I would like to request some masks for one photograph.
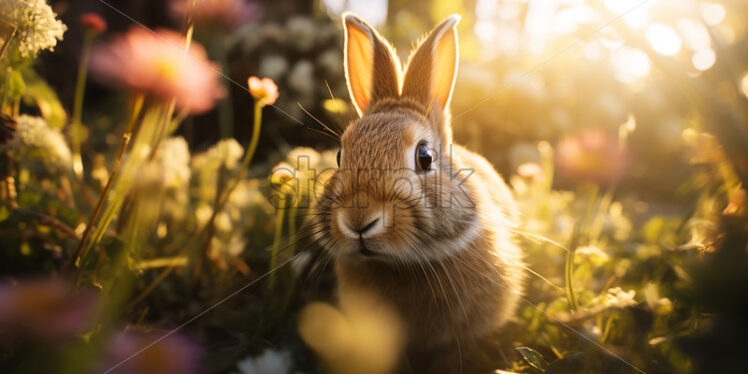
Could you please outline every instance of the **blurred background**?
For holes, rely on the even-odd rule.
[[[122,360],[252,280],[259,282],[161,343],[130,372],[209,372],[276,373],[354,372],[328,359],[357,343],[345,340],[319,345],[325,331],[311,328],[298,318],[311,301],[334,305],[329,259],[304,236],[304,209],[281,213],[274,204],[282,193],[268,176],[282,164],[295,169],[299,154],[310,157],[313,167],[334,167],[338,141],[324,134],[320,122],[337,131],[355,118],[343,76],[341,12],[352,10],[376,27],[405,60],[418,38],[451,13],[463,15],[459,25],[460,65],[451,108],[456,142],[484,155],[514,188],[523,216],[522,238],[529,270],[526,300],[489,353],[491,368],[518,372],[741,372],[747,300],[745,183],[748,176],[748,3],[743,0],[330,0],[196,0],[207,5],[190,13],[190,0],[52,0],[47,2],[67,28],[62,41],[36,59],[6,67],[4,88],[12,87],[11,70],[21,71],[30,91],[30,70],[47,82],[64,117],[74,107],[80,64],[88,39],[81,15],[95,12],[108,26],[92,41],[94,50],[137,28],[190,33],[219,71],[223,95],[210,109],[181,118],[168,139],[154,143],[163,155],[142,162],[167,179],[156,184],[122,187],[121,209],[110,201],[110,219],[72,282],[64,265],[75,250],[115,163],[133,98],[132,92],[95,75],[87,82],[80,120],[87,130],[81,151],[85,172],[78,182],[70,171],[50,172],[49,160],[33,164],[17,144],[2,171],[14,180],[18,198],[0,212],[2,243],[0,306],[1,361],[15,372],[61,371],[83,372]],[[262,128],[250,173],[239,173],[241,155],[253,136],[254,100],[245,86],[249,75],[270,79],[278,86],[278,100],[263,109]],[[49,122],[49,103],[32,92],[17,103],[16,114],[39,115]],[[218,213],[221,182],[235,176],[241,184]],[[295,261],[268,284],[265,272],[289,258]],[[71,327],[50,335],[31,328],[47,324]],[[48,305],[70,314],[70,318],[55,321]],[[338,321],[338,315],[316,311],[318,321]],[[33,360],[40,352],[51,355],[48,362]],[[70,139],[64,119],[57,128]],[[198,247],[186,257],[180,247]],[[20,329],[18,319],[34,322]],[[195,361],[171,362],[186,355]],[[151,201],[145,191],[159,191]]]
[[[619,126],[633,115],[638,127],[629,140],[632,157],[623,188],[633,187],[666,199],[673,197],[672,190],[687,177],[687,158],[680,147],[683,130],[714,117],[696,115],[693,100],[712,100],[727,110],[745,115],[746,57],[745,5],[740,1],[715,2],[654,0],[646,1],[456,1],[254,1],[244,20],[231,24],[214,20],[197,28],[195,38],[206,46],[213,60],[222,60],[222,71],[234,82],[224,81],[230,94],[225,116],[230,125],[218,126],[221,109],[190,119],[181,130],[192,147],[205,147],[220,138],[234,136],[245,141],[250,137],[251,109],[244,83],[250,74],[273,79],[280,87],[279,111],[270,109],[261,147],[281,152],[299,144],[331,149],[336,142],[303,128],[314,121],[300,109],[299,104],[326,123],[342,128],[355,115],[345,106],[342,115],[325,110],[324,101],[333,97],[348,101],[342,69],[342,36],[339,15],[346,10],[353,10],[376,27],[395,45],[402,60],[406,59],[414,42],[448,14],[458,13],[464,16],[459,26],[461,62],[452,108],[456,140],[484,154],[505,174],[514,171],[522,162],[539,160],[530,149],[537,140],[553,140],[588,129],[599,129],[616,136]],[[53,2],[70,29],[56,53],[43,56],[41,68],[65,101],[71,103],[80,51],[80,28],[75,20],[83,12],[97,11],[106,18],[111,33],[122,32],[134,26],[133,19],[150,28],[165,27],[184,30],[182,15],[174,14],[167,1],[109,1],[110,7],[97,1]],[[113,97],[101,94],[107,88],[96,86],[88,91],[86,110],[94,117]]]

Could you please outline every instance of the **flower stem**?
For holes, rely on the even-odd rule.
[[[577,223],[574,228],[570,245],[567,254],[565,266],[565,280],[567,297],[571,310],[575,312],[578,308],[578,305],[574,291],[573,284],[573,267],[575,252],[578,246],[580,235],[581,224]]]
[[[261,128],[262,114],[262,110],[264,106],[264,102],[259,100],[255,103],[254,110],[254,120],[252,137],[250,143],[248,150],[243,161],[242,168],[240,171],[240,174],[244,172],[248,168],[250,164],[257,147],[259,141],[259,137]]]
[[[177,256],[185,256],[189,250],[202,236],[208,229],[213,227],[216,218],[218,214],[223,208],[234,190],[243,178],[251,162],[258,143],[261,129],[263,101],[259,100],[255,103],[254,112],[254,118],[252,138],[244,156],[241,167],[232,182],[227,188],[220,199],[216,199],[217,203],[214,206],[212,214],[207,223],[194,234],[187,242]],[[170,273],[174,270],[175,266],[172,264],[164,269],[149,286],[138,295],[127,307],[127,310],[135,306],[154,290],[162,282],[167,278]],[[207,238],[206,243],[210,243],[210,238]],[[222,192],[218,191],[215,193],[219,194]]]
[[[225,95],[219,102],[218,112],[219,120],[219,132],[220,138],[224,139],[233,137],[233,131],[234,117],[231,92],[231,86],[228,82],[224,80],[224,85]],[[219,39],[213,44],[216,45],[215,52],[219,65],[223,71],[228,71],[228,64],[225,50],[222,41]]]
[[[603,344],[606,342],[610,334],[612,325],[614,321],[615,317],[615,315],[611,314],[608,318],[605,324],[602,335],[600,339],[600,343]]]
[[[104,188],[77,248],[75,253],[70,259],[69,267],[79,266],[78,276],[80,277],[82,267],[79,262],[80,257],[92,232],[92,230],[98,218],[120,168],[121,163],[131,139],[133,129],[143,104],[144,98],[142,95],[137,97],[133,107],[132,113],[126,130],[123,136],[123,142],[118,156],[110,173],[107,183]]]
[[[221,199],[216,198],[211,216],[206,225],[199,231],[194,239],[198,239],[207,229],[209,233],[206,243],[210,243],[213,232],[213,227],[216,217],[226,204],[234,190],[237,188],[247,171],[252,160],[254,154],[258,145],[262,119],[262,109],[265,103],[259,99],[255,104],[254,111],[254,118],[252,138],[243,158],[242,164],[236,175],[232,181],[221,195],[221,191],[216,191],[217,197],[221,196]],[[191,243],[195,240],[189,241]]]
[[[273,242],[269,267],[272,271],[277,266],[278,258],[278,252],[281,240],[282,231],[283,231],[284,216],[286,196],[284,195],[279,197],[279,206],[277,210],[274,234]],[[270,290],[274,289],[275,279],[275,272],[271,272],[269,277],[268,288]]]
[[[295,200],[294,203],[290,206],[289,215],[288,220],[289,218],[289,237],[291,238],[295,237],[296,233],[296,228],[297,208]],[[293,255],[295,252],[295,241],[289,249],[290,255]]]
[[[82,131],[82,111],[87,78],[88,67],[90,59],[92,42],[95,34],[91,32],[86,32],[84,38],[81,59],[78,67],[77,78],[75,89],[71,124],[72,128],[71,140],[73,151],[73,170],[77,178],[81,179],[83,175],[83,167],[81,155]]]
[[[262,115],[262,109],[264,106],[264,102],[259,100],[255,103],[254,110],[254,118],[252,138],[243,159],[242,164],[236,175],[225,191],[222,195],[221,199],[217,199],[211,216],[206,226],[199,234],[200,236],[204,232],[206,227],[212,227],[217,215],[223,208],[229,199],[234,190],[236,189],[244,177],[249,168],[258,144],[261,129]],[[216,191],[218,195],[221,191]]]
[[[39,224],[58,230],[63,233],[70,238],[79,239],[74,229],[58,219],[45,213],[36,211],[16,208],[12,210],[12,212],[21,215],[35,219]]]
[[[17,27],[14,27],[13,30],[10,35],[3,44],[3,45],[0,49],[0,62],[4,57],[8,48],[15,37],[17,35],[18,29]]]

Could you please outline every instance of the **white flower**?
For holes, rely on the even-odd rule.
[[[309,168],[313,168],[317,167],[320,161],[320,154],[315,149],[308,147],[298,147],[293,149],[288,153],[287,157],[287,161],[293,168],[298,169]]]
[[[302,206],[314,194],[318,195],[324,187],[330,175],[329,169],[337,168],[337,151],[325,151],[321,153],[312,148],[306,147],[296,147],[287,154],[286,160],[294,173],[296,180],[294,182],[298,187],[297,196],[300,200],[296,202]],[[313,199],[310,201],[317,201]]]
[[[259,23],[248,23],[241,26],[234,32],[228,35],[225,40],[226,50],[240,49],[244,55],[248,55],[254,52],[256,48],[262,44],[263,40],[263,36],[260,32],[261,28]]]
[[[226,238],[225,236],[221,237],[212,237],[211,242],[209,256],[221,269],[226,269],[229,263],[243,252],[247,245],[247,242],[244,238],[242,232],[237,232]]]
[[[71,152],[61,132],[57,129],[51,128],[43,118],[25,115],[21,115],[17,119],[18,126],[17,131],[18,135],[9,144],[13,147],[21,152],[32,156],[36,156],[64,169],[68,169],[72,166],[71,159]]]
[[[195,212],[195,216],[199,225],[205,225],[211,217],[213,210],[211,206],[207,203],[203,203],[198,205],[194,212]]]
[[[616,287],[608,289],[607,294],[597,298],[602,298],[600,301],[607,307],[625,308],[636,304],[636,301],[634,300],[635,294],[635,290],[624,291],[620,287]]]
[[[241,158],[243,154],[243,147],[233,138],[220,141],[205,152],[197,155],[192,160],[192,164],[194,168],[201,169],[205,168],[211,170],[215,170],[223,166],[227,169],[230,170],[234,169]]]
[[[277,351],[270,349],[268,349],[258,356],[254,357],[249,357],[242,360],[237,364],[240,374],[290,374],[292,365],[290,353],[285,351]]]
[[[243,238],[243,233],[237,233],[231,237],[226,245],[225,251],[228,255],[232,257],[236,257],[240,255],[245,249],[247,245],[247,241]]]
[[[575,262],[578,263],[584,260],[589,260],[593,265],[600,266],[608,262],[610,257],[607,253],[600,248],[596,246],[583,246],[578,248],[577,248],[575,252],[577,257]]]
[[[24,57],[33,57],[43,50],[53,50],[57,43],[63,39],[63,35],[67,28],[62,22],[56,19],[56,15],[44,0],[1,0],[0,5],[0,20],[9,24],[17,29],[15,38],[19,52]],[[4,39],[0,38],[0,44],[5,43]]]
[[[216,214],[216,218],[214,220],[214,226],[217,231],[225,233],[230,232],[233,226],[231,217],[225,209]]]
[[[322,53],[317,59],[317,65],[321,67],[323,71],[329,74],[333,74],[342,71],[343,61],[340,52],[336,49],[331,49]]]
[[[294,65],[288,77],[288,85],[293,89],[300,93],[303,96],[311,96],[314,92],[315,85],[314,72],[314,66],[309,60],[302,60]]]
[[[191,176],[189,147],[183,137],[166,138],[161,142],[152,160],[143,162],[134,181],[137,188],[149,196],[155,199],[157,203],[161,204],[162,218],[173,220],[181,220],[187,213],[185,209],[189,201],[189,192],[188,188]],[[141,157],[147,158],[150,152]]]
[[[278,55],[271,55],[265,57],[261,59],[259,66],[259,76],[267,77],[275,81],[279,81],[288,70],[288,62],[284,56]]]
[[[186,141],[181,137],[176,137],[163,140],[160,145],[153,160],[149,164],[146,168],[145,173],[142,179],[147,180],[167,189],[179,189],[189,183],[191,174],[190,164],[190,152]]]
[[[297,16],[289,19],[286,24],[286,28],[289,34],[289,38],[300,51],[309,51],[314,45],[315,37],[318,31],[316,26],[313,20],[307,17]]]

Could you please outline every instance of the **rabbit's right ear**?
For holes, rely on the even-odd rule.
[[[359,116],[363,115],[371,103],[378,99],[390,97],[394,98],[399,96],[401,68],[392,48],[374,29],[354,14],[347,12],[342,17],[345,30],[345,72],[350,95]]]

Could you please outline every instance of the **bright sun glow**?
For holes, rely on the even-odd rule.
[[[654,50],[660,54],[669,56],[674,55],[681,49],[682,43],[677,33],[671,27],[658,23],[654,23],[648,27],[646,34],[647,39]]]
[[[724,6],[720,4],[708,3],[701,3],[700,8],[701,14],[704,20],[704,22],[711,26],[719,25],[724,19],[726,15],[726,11]]]
[[[685,47],[691,50],[696,51],[709,48],[711,45],[711,38],[707,29],[701,22],[698,22],[690,18],[681,18],[676,22],[676,26],[679,33],[682,36]]]
[[[716,61],[716,56],[714,50],[710,49],[705,49],[696,52],[693,56],[692,59],[693,66],[697,69],[701,71],[707,70],[713,66]]]
[[[476,35],[481,41],[485,42],[489,42],[493,40],[496,36],[496,31],[497,31],[496,27],[493,22],[487,21],[477,21],[474,27],[474,32],[475,30]]]
[[[613,53],[611,61],[616,79],[623,83],[633,83],[645,77],[649,74],[651,68],[651,64],[647,55],[641,50],[629,47],[622,47]]]
[[[606,8],[617,15],[622,15],[626,25],[633,29],[641,29],[649,22],[649,8],[651,1],[643,3],[637,0],[602,0]]]
[[[748,72],[745,72],[742,77],[740,82],[740,86],[744,96],[748,97]]]

